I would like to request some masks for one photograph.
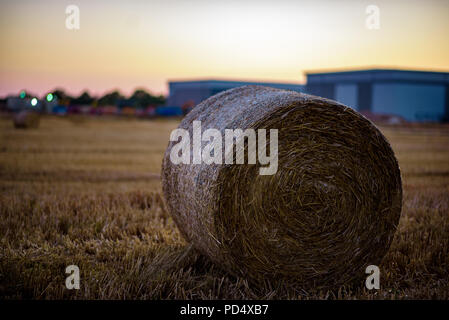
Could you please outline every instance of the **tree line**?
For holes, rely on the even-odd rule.
[[[107,93],[100,97],[91,96],[88,91],[82,92],[79,96],[75,97],[71,96],[61,89],[56,89],[52,94],[62,102],[73,105],[91,105],[95,103],[99,106],[116,105],[116,106],[125,105],[131,107],[146,107],[150,105],[157,106],[165,103],[165,97],[162,95],[154,95],[143,89],[136,89],[131,96],[127,97],[123,95],[117,90]]]

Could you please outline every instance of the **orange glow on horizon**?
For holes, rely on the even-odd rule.
[[[167,94],[167,80],[204,78],[303,83],[305,70],[373,67],[392,67],[449,71],[449,3],[445,1],[377,1],[380,11],[380,30],[368,30],[365,26],[367,1],[246,1],[124,1],[120,2],[100,1],[78,1],[80,12],[80,30],[66,30],[65,25],[65,3],[47,0],[38,2],[28,0],[20,2],[10,0],[3,3],[0,13],[0,39],[2,46],[0,53],[0,96],[18,93],[22,88],[41,95],[55,88],[62,88],[74,95],[86,89],[95,96],[117,88],[127,95],[137,87],[143,87],[156,94]]]

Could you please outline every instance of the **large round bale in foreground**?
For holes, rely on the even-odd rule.
[[[193,143],[190,143],[190,164],[181,163],[175,164],[170,159],[171,150],[181,139],[169,143],[163,162],[162,173],[163,192],[170,212],[184,237],[197,249],[227,271],[258,283],[265,280],[286,282],[307,288],[334,288],[367,276],[364,269],[369,265],[378,265],[388,250],[400,218],[402,195],[401,177],[397,161],[387,140],[371,122],[350,108],[330,100],[299,93],[256,86],[245,86],[220,93],[199,104],[182,121],[179,128],[188,131],[193,140],[193,121],[201,121],[201,131],[211,128],[218,129],[225,137],[225,129],[267,129],[266,149],[271,149],[268,129],[278,129],[278,167],[276,173],[269,175],[260,175],[261,164],[205,164],[193,164]]]
[[[15,114],[13,119],[14,125],[15,128],[22,129],[38,128],[40,123],[40,117],[38,113],[34,111],[28,110],[23,110]]]

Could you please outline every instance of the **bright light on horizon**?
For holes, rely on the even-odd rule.
[[[137,88],[143,88],[154,94],[166,94],[168,79],[221,79],[278,82],[304,83],[304,70],[339,69],[376,67],[449,71],[449,2],[441,0],[426,1],[375,1],[380,11],[380,30],[370,30],[365,27],[367,1],[267,1],[158,1],[131,0],[127,1],[77,1],[80,11],[80,30],[66,29],[65,3],[47,0],[37,2],[29,0],[18,1],[8,0],[3,2],[0,14],[0,40],[3,48],[0,52],[0,96],[18,93],[22,88],[41,96],[60,87],[74,97],[86,90],[95,97],[117,89],[127,96]]]

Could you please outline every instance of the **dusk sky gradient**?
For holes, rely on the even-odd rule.
[[[97,95],[116,89],[127,95],[139,86],[155,93],[167,93],[167,81],[174,79],[221,79],[304,83],[304,71],[349,68],[381,67],[449,71],[449,1],[442,0],[424,1],[262,1],[140,1],[136,0],[120,1],[50,1],[0,0],[0,96],[17,93],[22,89],[41,95],[57,87],[75,95],[87,88],[91,94]],[[65,7],[71,3],[80,7],[80,30],[67,30]],[[372,3],[380,8],[380,30],[370,30],[365,27],[366,7]]]

